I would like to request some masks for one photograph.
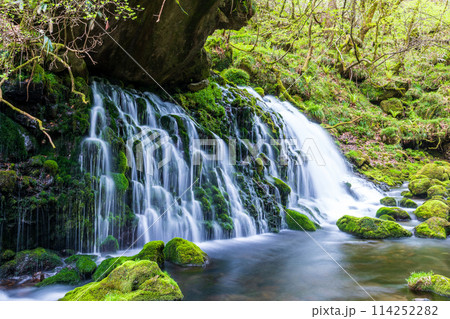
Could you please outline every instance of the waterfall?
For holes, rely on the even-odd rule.
[[[122,89],[102,82],[92,84],[93,104],[89,137],[82,142],[80,160],[82,169],[94,177],[96,219],[93,251],[97,251],[99,243],[110,234],[120,238],[123,234],[118,220],[123,220],[127,210],[136,217],[138,246],[152,240],[169,240],[175,236],[198,242],[206,240],[250,236],[283,228],[283,209],[280,191],[272,184],[275,177],[286,182],[292,190],[285,206],[304,212],[319,223],[335,220],[352,209],[364,214],[363,207],[378,200],[379,193],[366,182],[353,174],[328,133],[318,125],[311,122],[292,105],[272,97],[263,98],[251,89],[242,93],[242,99],[249,101],[253,99],[265,117],[269,117],[279,129],[277,138],[262,116],[255,111],[248,115],[251,127],[246,133],[241,129],[234,110],[224,99],[223,103],[229,110],[232,136],[226,141],[200,125],[180,106],[163,100],[155,94]],[[127,168],[125,172],[116,162],[125,153]],[[264,165],[258,173],[255,167],[256,159],[264,159]],[[234,96],[237,92],[222,88],[224,97]],[[351,192],[346,182],[352,184]],[[121,183],[128,186],[121,190]]]

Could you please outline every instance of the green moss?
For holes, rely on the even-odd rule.
[[[447,220],[437,217],[431,217],[414,228],[415,236],[420,237],[427,238],[446,239],[450,231],[450,224]]]
[[[396,117],[401,116],[404,110],[402,102],[398,99],[396,98],[392,98],[392,99],[381,101],[380,105],[382,109],[385,113],[394,117]]]
[[[427,177],[431,179],[436,179],[442,181],[446,181],[450,179],[450,164],[446,162],[440,161],[435,161],[435,162],[425,165],[420,171],[419,169],[418,175],[422,175]]]
[[[370,159],[360,151],[354,150],[348,151],[345,155],[348,160],[354,164],[359,168],[365,165],[366,164],[370,164]]]
[[[396,220],[392,217],[388,215],[383,215],[379,217],[379,219],[391,221],[395,221]]]
[[[165,246],[163,241],[152,241],[150,242],[145,244],[143,248],[139,253],[132,257],[133,260],[148,260],[156,262],[162,268],[164,264],[164,253],[163,251]]]
[[[87,257],[88,258],[93,261],[97,260],[98,256],[96,255],[75,255],[75,254],[65,259],[64,261],[67,265],[71,265],[76,263],[79,259]]]
[[[5,115],[0,112],[0,160],[6,161],[9,159],[15,161],[23,160],[28,155],[26,148],[24,140],[22,133],[25,130]]]
[[[430,198],[437,196],[448,197],[448,192],[446,188],[444,186],[440,185],[434,185],[427,190],[427,197]]]
[[[367,217],[358,218],[352,216],[346,215],[337,220],[337,225],[340,230],[351,234],[361,238],[370,239],[376,239],[395,238],[408,237],[413,236],[411,232],[401,227],[397,222],[390,221]]]
[[[396,202],[395,198],[391,197],[385,197],[381,199],[380,198],[380,203],[385,206],[396,206]]]
[[[425,220],[432,217],[439,217],[445,219],[449,218],[448,217],[449,207],[444,203],[441,201],[432,199],[427,201],[422,205],[420,206],[414,211],[414,213],[419,220]]]
[[[222,76],[227,80],[237,85],[244,86],[249,84],[250,77],[248,73],[246,71],[239,69],[235,68],[231,68],[222,72]]]
[[[62,270],[55,275],[45,279],[41,282],[35,285],[38,287],[41,287],[58,284],[69,285],[75,285],[80,283],[81,281],[80,277],[76,270],[71,269],[67,268],[63,268]]]
[[[416,208],[418,207],[417,203],[416,203],[412,200],[408,198],[404,197],[405,198],[402,198],[399,204],[400,207],[409,208]]]
[[[416,196],[424,196],[427,194],[427,190],[434,184],[430,178],[420,178],[418,179],[413,180],[409,183],[408,187],[412,194]]]
[[[174,238],[167,243],[164,249],[164,255],[166,260],[181,266],[204,266],[208,262],[208,258],[207,254],[202,251],[198,246],[193,243],[181,238]]]
[[[17,179],[18,179],[16,171],[10,170],[6,171],[4,170],[0,170],[0,191],[3,193],[7,194],[12,193],[16,185]]]
[[[257,93],[262,97],[266,96],[265,95],[264,89],[260,87],[256,87],[255,89],[254,87],[255,92]]]
[[[181,300],[183,296],[176,282],[166,273],[162,272],[156,263],[148,260],[140,261],[128,261],[112,271],[106,278],[99,282],[94,282],[78,288],[69,292],[59,300],[66,301],[103,301],[107,300],[112,301],[120,300],[121,301],[132,301]]]
[[[110,235],[108,235],[102,242],[99,247],[101,253],[102,252],[115,252],[119,249],[119,245],[117,240],[114,236]]]
[[[126,154],[122,151],[120,151],[118,155],[118,172],[121,174],[125,174],[126,170],[127,170],[128,164]]]
[[[41,271],[48,271],[53,269],[58,266],[62,265],[62,261],[56,254],[46,250],[43,248],[37,248],[33,250],[28,250],[17,252],[13,260],[11,260],[3,264],[0,268],[0,278],[4,278],[13,276],[30,275],[36,272]]]
[[[314,223],[305,215],[294,210],[290,209],[286,209],[286,222],[288,226],[288,228],[292,230],[309,231],[316,231],[317,227],[315,223]]]
[[[129,186],[129,182],[125,175],[122,173],[113,173],[111,174],[115,184],[116,188],[119,193],[124,193],[128,190]]]
[[[152,261],[157,262],[160,267],[164,267],[164,253],[163,255],[164,243],[161,241],[153,241],[144,245],[143,249],[137,254],[133,256],[127,257],[120,257],[110,258],[106,259],[100,263],[92,277],[96,281],[101,280],[110,274],[113,270],[121,265],[127,261],[148,260]]]
[[[402,221],[411,220],[411,218],[407,212],[400,208],[396,207],[381,207],[376,213],[376,217],[379,217],[384,215],[388,215],[392,217],[397,221]]]
[[[47,173],[55,177],[58,172],[59,168],[57,162],[53,160],[46,160],[43,165],[43,166]]]
[[[12,260],[15,256],[15,252],[11,250],[7,249],[7,250],[1,252],[0,255],[0,264],[1,264],[8,261]]]
[[[436,275],[432,272],[418,272],[416,273],[412,273],[407,280],[409,288],[414,291],[425,292],[432,292],[443,296],[450,297],[450,278],[445,277],[440,275]]]
[[[88,279],[95,271],[97,267],[96,263],[90,258],[86,256],[81,256],[76,262],[76,269],[81,278]]]
[[[281,199],[281,203],[285,206],[287,205],[289,196],[291,192],[291,188],[283,181],[282,180],[275,177],[273,177],[275,187],[279,190],[280,195]]]

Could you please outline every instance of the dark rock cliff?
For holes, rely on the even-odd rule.
[[[206,38],[217,29],[240,29],[253,15],[252,0],[179,0],[180,7],[175,0],[166,0],[159,23],[156,18],[161,9],[163,0],[131,0],[130,4],[134,7],[139,5],[145,9],[137,13],[137,19],[128,21],[112,22],[109,29],[111,37],[105,35],[103,45],[98,48],[94,58],[97,63],[89,68],[94,73],[107,76],[147,87],[155,87],[155,83],[146,72],[159,83],[170,89],[170,86],[180,86],[199,81],[208,76],[209,63],[203,48]],[[145,73],[138,64],[145,68]],[[126,54],[125,49],[131,57]]]

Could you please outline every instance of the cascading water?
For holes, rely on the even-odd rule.
[[[94,105],[91,114],[91,126],[90,135],[82,144],[80,159],[82,169],[95,177],[93,187],[96,191],[96,217],[94,251],[98,250],[98,244],[110,234],[120,238],[120,227],[114,225],[128,207],[138,220],[137,225],[138,247],[151,240],[169,240],[174,237],[181,237],[195,241],[249,236],[274,230],[281,225],[282,207],[278,190],[270,184],[272,177],[283,179],[292,189],[287,206],[300,210],[319,222],[336,220],[350,209],[367,209],[367,203],[375,204],[380,194],[366,182],[352,174],[327,132],[318,125],[311,122],[290,104],[271,97],[262,98],[251,89],[247,89],[258,101],[259,108],[274,121],[279,128],[279,138],[274,139],[271,131],[262,118],[255,113],[251,114],[250,142],[243,138],[237,121],[233,122],[231,129],[233,136],[226,142],[194,121],[182,107],[162,100],[154,94],[123,90],[115,86],[98,82],[93,84]],[[114,160],[120,152],[126,153],[128,167],[125,178],[130,182],[125,193],[119,184],[125,177]],[[256,174],[250,162],[263,157],[265,161],[262,171]],[[233,95],[230,91],[224,88],[224,96]],[[351,193],[345,183],[352,183]],[[246,99],[253,98],[248,93]]]

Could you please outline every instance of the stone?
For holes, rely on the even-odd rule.
[[[402,227],[397,223],[392,221],[385,220],[368,217],[359,218],[347,215],[345,215],[338,220],[337,223],[338,228],[342,231],[353,235],[360,238],[369,239],[381,239],[392,238],[411,237],[412,233]]]
[[[381,217],[379,216],[387,215],[392,217],[397,221],[404,221],[411,220],[411,218],[409,214],[404,210],[400,208],[396,207],[383,207],[377,210],[376,217]]]
[[[188,89],[193,92],[197,92],[208,87],[210,83],[208,79],[206,79],[204,80],[196,83],[192,83],[188,85]]]
[[[416,237],[442,239],[446,239],[448,234],[450,230],[450,222],[442,218],[436,217],[431,217],[414,228],[414,233]]]
[[[448,219],[449,208],[445,203],[439,200],[433,199],[426,201],[423,205],[419,206],[414,212],[414,213],[419,220],[425,220],[432,217],[439,217],[444,219]]]
[[[292,230],[307,231],[314,231],[318,228],[316,224],[310,220],[307,216],[301,213],[291,209],[286,209],[286,222],[288,226],[288,228]]]
[[[205,266],[208,262],[208,257],[206,253],[201,250],[198,246],[193,243],[181,238],[174,238],[168,242],[164,248],[164,256],[166,260],[175,264],[186,267],[191,266]]]
[[[105,278],[99,282],[93,282],[69,292],[59,300],[64,301],[164,301],[179,300],[183,299],[183,295],[176,282],[167,274],[161,271],[156,262],[145,260],[139,261],[127,261],[115,269]]]

